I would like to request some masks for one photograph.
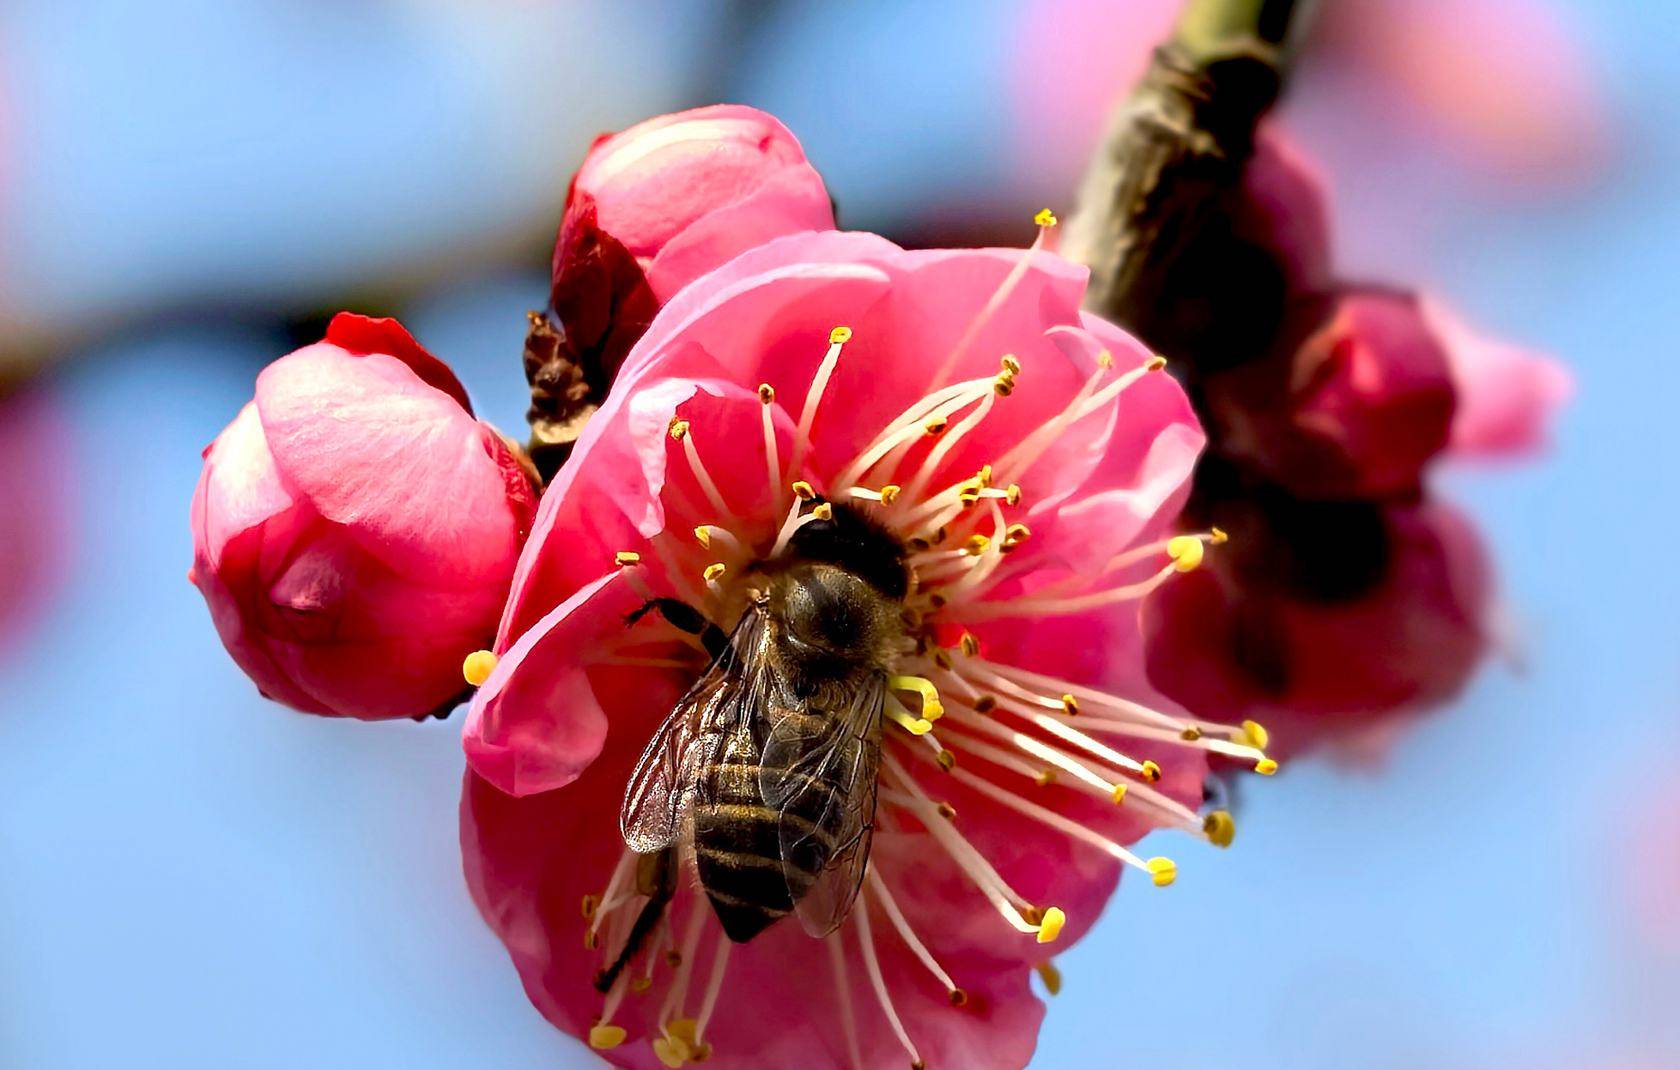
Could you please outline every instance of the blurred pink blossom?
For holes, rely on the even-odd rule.
[[[70,431],[48,393],[44,388],[28,387],[0,396],[0,500],[8,504],[0,511],[0,650],[14,641],[40,608],[61,572],[70,525],[68,518],[71,484],[67,471],[72,448]]]

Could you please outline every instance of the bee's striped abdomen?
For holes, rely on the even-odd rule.
[[[834,843],[833,829],[819,826],[825,817],[830,790],[802,791],[793,806],[779,810],[766,805],[760,793],[760,757],[748,731],[740,733],[727,743],[720,760],[705,772],[708,790],[694,811],[694,848],[699,878],[727,935],[736,942],[746,942],[792,910],[825,865]],[[785,821],[806,833],[794,858],[782,859],[781,830]]]

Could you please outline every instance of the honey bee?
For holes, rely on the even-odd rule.
[[[635,615],[656,609],[677,627],[705,633],[714,659],[649,742],[630,779],[619,818],[625,844],[648,859],[690,848],[700,884],[728,938],[746,943],[784,916],[796,912],[809,933],[826,936],[848,915],[865,874],[875,817],[882,723],[890,660],[906,637],[901,614],[909,582],[903,547],[889,532],[852,507],[830,503],[827,519],[806,518],[781,553],[750,567],[751,600],[727,636],[681,601],[655,600]],[[658,867],[667,883],[642,887],[653,898],[644,910],[649,931],[670,895],[668,862]],[[633,939],[606,976],[608,982],[635,950]]]

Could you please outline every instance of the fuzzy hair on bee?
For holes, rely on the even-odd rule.
[[[874,825],[883,715],[890,659],[905,637],[902,608],[910,583],[904,548],[892,534],[852,506],[833,503],[824,518],[807,517],[780,553],[749,568],[750,601],[727,634],[681,603],[656,606],[670,623],[715,631],[715,657],[648,743],[628,783],[619,821],[626,844],[639,853],[671,852],[692,857],[696,875],[726,935],[744,943],[791,913],[815,936],[832,932],[849,913],[865,875]]]

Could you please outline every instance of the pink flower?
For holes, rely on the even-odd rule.
[[[0,396],[0,500],[8,503],[0,513],[0,648],[10,643],[40,609],[62,568],[65,542],[71,531],[67,516],[71,478],[66,473],[67,457],[72,453],[70,433],[45,389],[28,389]]]
[[[1173,864],[1137,856],[1126,847],[1152,827],[1175,826],[1222,845],[1231,839],[1229,814],[1198,815],[1208,753],[1232,755],[1271,771],[1252,728],[1190,722],[1144,704],[1137,599],[1201,561],[1208,537],[1166,538],[1203,439],[1181,390],[1129,336],[1080,310],[1086,272],[1045,251],[906,251],[870,234],[793,235],[749,252],[682,291],[659,314],[544,500],[495,644],[502,659],[476,696],[467,725],[463,840],[468,884],[544,1016],[626,1067],[649,1068],[707,1056],[720,1068],[806,1065],[1020,1067],[1029,1059],[1042,1011],[1026,983],[1053,941],[1088,929],[1125,864],[1170,884]],[[725,630],[752,609],[753,566],[789,544],[851,532],[873,518],[914,573],[896,625],[904,630],[890,665],[872,863],[856,906],[826,941],[782,921],[742,945],[725,939],[693,880],[684,879],[652,943],[602,995],[591,978],[622,951],[645,899],[615,818],[638,754],[707,662],[688,638],[653,615],[625,624],[650,596],[683,599]],[[881,596],[908,577],[896,564],[871,581]]]
[[[589,355],[606,383],[659,307],[687,283],[768,239],[800,231],[834,229],[832,206],[827,190],[791,133],[771,115],[742,105],[715,105],[649,119],[619,133],[596,139],[570,188],[553,258],[551,303],[570,348]]]
[[[255,398],[205,451],[205,466],[191,506],[195,561],[189,577],[202,591],[227,650],[267,696],[306,712],[369,719],[422,716],[446,706],[462,692],[461,661],[492,635],[534,507],[534,491],[513,454],[491,427],[474,419],[465,393],[449,368],[425,351],[397,322],[342,313],[331,322],[325,340],[281,358],[258,375]]]
[[[1489,569],[1479,540],[1464,516],[1442,503],[1379,506],[1356,503],[1307,508],[1303,517],[1255,509],[1246,520],[1216,512],[1231,528],[1231,545],[1204,568],[1159,591],[1144,607],[1150,679],[1163,693],[1192,710],[1222,710],[1230,716],[1265,720],[1281,758],[1332,740],[1346,743],[1401,714],[1415,713],[1457,695],[1486,651]]]
[[[1447,350],[1415,298],[1395,292],[1349,290],[1302,302],[1295,315],[1300,324],[1286,332],[1282,351],[1204,380],[1209,420],[1218,425],[1221,452],[1266,475],[1294,494],[1308,499],[1376,499],[1416,493],[1426,465],[1447,445],[1456,396]]]

